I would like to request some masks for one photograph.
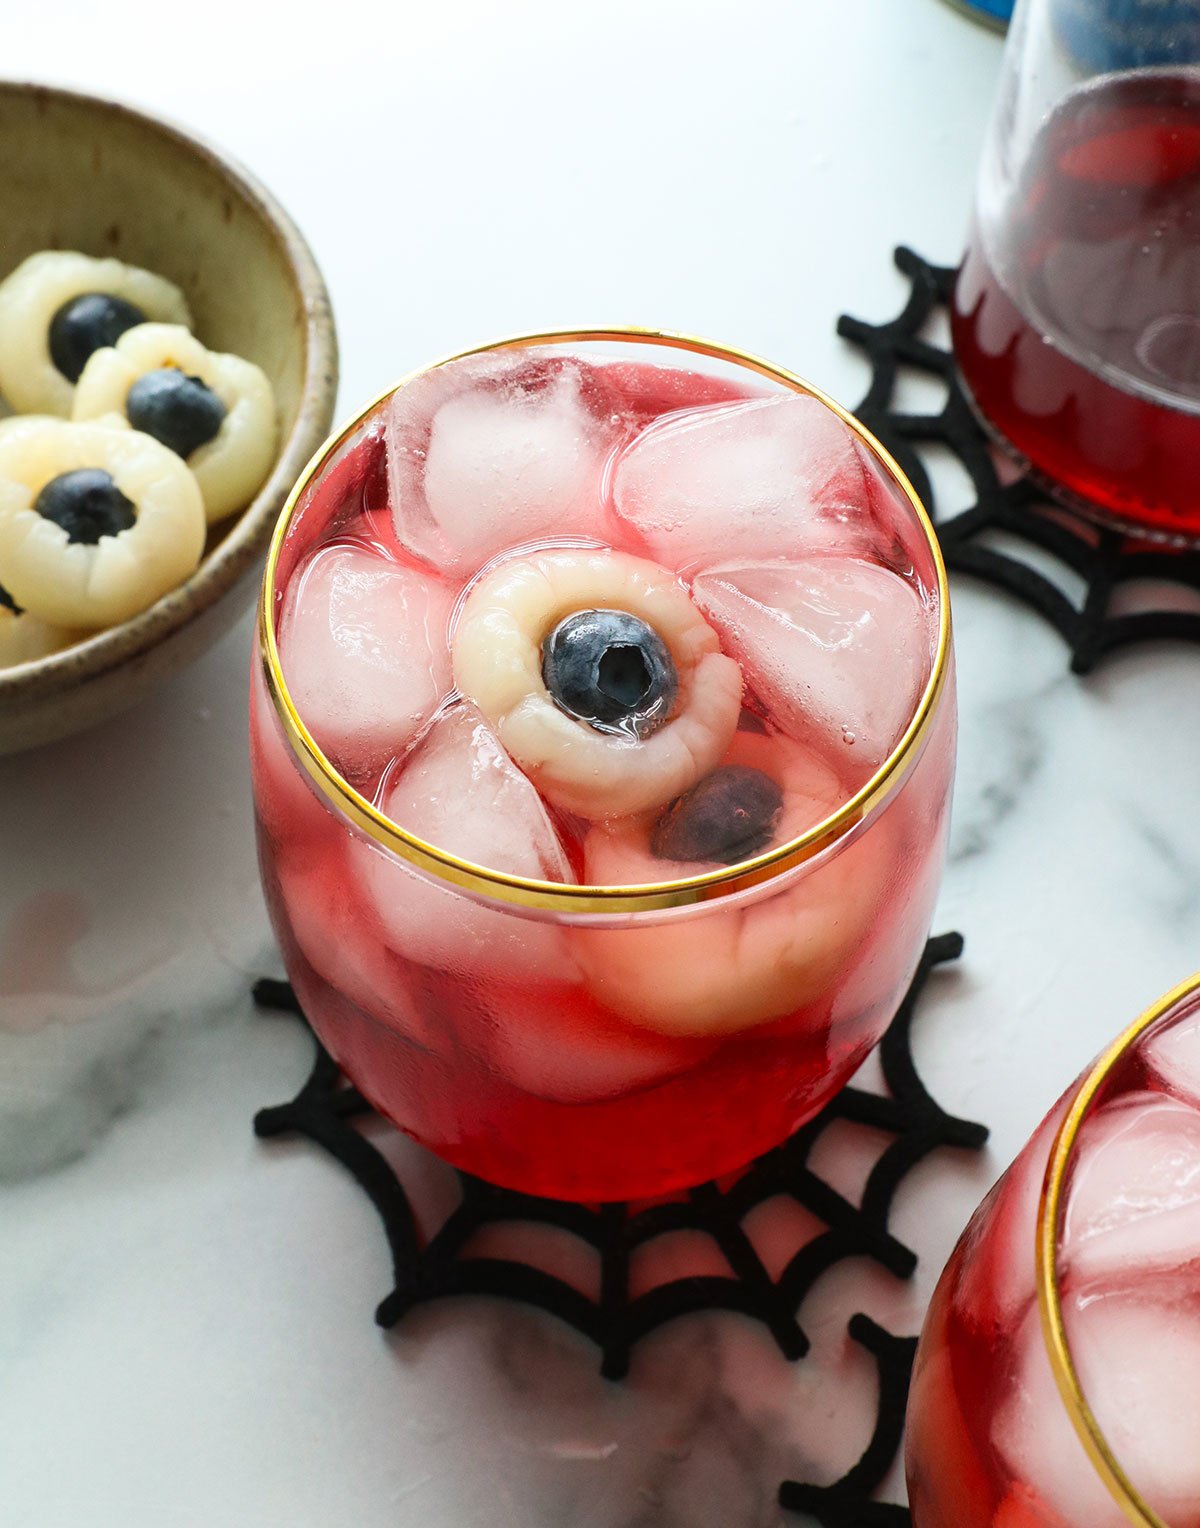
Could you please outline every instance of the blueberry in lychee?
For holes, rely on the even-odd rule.
[[[125,413],[134,428],[153,437],[185,459],[194,451],[216,437],[227,411],[215,392],[199,377],[185,374],[180,368],[167,366],[146,372],[133,383],[126,398]]]
[[[561,620],[543,643],[542,677],[548,692],[560,710],[603,731],[630,733],[641,739],[648,736],[669,719],[678,688],[677,672],[669,651],[659,634],[643,620],[628,613],[610,609],[581,610]]]
[[[68,542],[95,545],[103,536],[114,536],[134,525],[136,517],[133,503],[118,487],[109,473],[101,469],[82,468],[60,474],[47,482],[36,497],[34,507],[39,514],[62,527],[67,532]]]
[[[129,329],[146,322],[146,315],[134,304],[123,298],[109,293],[94,292],[81,294],[62,305],[54,314],[49,329],[50,355],[56,367],[72,384],[78,380],[89,358],[96,350],[111,346]]]

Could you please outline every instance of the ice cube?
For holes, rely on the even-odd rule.
[[[1200,1108],[1200,1012],[1173,1023],[1141,1043],[1140,1052],[1153,1084],[1172,1096],[1185,1100],[1194,1107]]]
[[[580,986],[542,989],[532,1000],[527,989],[488,983],[480,998],[485,1010],[485,1058],[496,1071],[524,1090],[538,1096],[564,1102],[600,1101],[647,1087],[689,1069],[714,1051],[715,1041],[663,1037],[626,1022],[596,1004]]]
[[[426,372],[396,393],[387,405],[386,426],[392,512],[399,541],[419,557],[444,570],[468,575],[505,549],[547,536],[603,534],[602,484],[607,460],[627,428],[615,398],[586,362],[537,350],[469,357]]]
[[[879,765],[898,740],[910,720],[930,670],[934,634],[932,618],[915,589],[896,573],[856,558],[824,554],[788,561],[732,563],[695,578],[693,597],[720,634],[723,648],[740,661],[748,686],[759,695],[774,723],[801,739],[816,732],[839,743],[851,768]]]
[[[274,868],[280,896],[293,940],[316,975],[373,1019],[385,1023],[424,1049],[436,1049],[437,1039],[411,995],[412,973],[388,947],[374,911],[355,883],[341,843],[321,856],[278,859]]]
[[[361,778],[401,753],[451,687],[447,628],[453,592],[434,578],[359,548],[334,544],[318,551],[290,584],[279,638],[282,669],[297,710],[322,749],[343,773]]]
[[[1195,1444],[1196,1417],[1200,1414],[1200,1313],[1194,1303],[1160,1301],[1150,1289],[1063,1302],[1068,1337],[1085,1396],[1127,1475],[1156,1510],[1176,1528],[1193,1528],[1200,1520],[1200,1453]],[[1083,1449],[1056,1384],[1047,1355],[1039,1311],[1035,1307],[1017,1330],[1013,1368],[996,1414],[993,1441],[1005,1465],[1068,1523],[1087,1523],[1089,1528],[1127,1528],[1127,1521]]]
[[[1150,1092],[1137,1092],[1105,1105],[1083,1124],[1076,1142],[1075,1166],[1070,1176],[1063,1242],[1065,1259],[1073,1284],[1137,1283],[1149,1269],[1179,1266],[1200,1259],[1200,1115],[1189,1106]]]
[[[612,481],[615,511],[638,530],[660,563],[679,570],[706,566],[737,556],[759,559],[790,556],[806,548],[835,546],[866,550],[876,533],[872,511],[875,489],[853,433],[829,409],[811,397],[790,394],[708,407],[673,415],[644,431],[617,459]]]
[[[490,869],[531,878],[567,882],[575,880],[569,863],[537,791],[513,764],[479,713],[464,703],[439,717],[384,792],[379,806],[390,819],[419,838],[459,858]],[[355,841],[356,866],[392,947],[412,960],[459,975],[485,977],[494,981],[570,981],[573,969],[563,932],[551,923],[490,905],[397,861],[363,841]]]
[[[744,401],[748,392],[753,392],[740,380],[643,362],[614,362],[603,365],[599,374],[631,413],[633,418],[644,426],[663,414],[717,404]],[[767,396],[765,385],[758,394]]]

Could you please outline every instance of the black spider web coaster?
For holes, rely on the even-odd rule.
[[[910,1528],[912,1518],[906,1505],[875,1501],[873,1493],[879,1488],[895,1460],[903,1438],[905,1412],[917,1341],[916,1337],[897,1338],[861,1312],[849,1319],[849,1336],[873,1356],[878,1369],[879,1398],[875,1430],[862,1456],[840,1480],[826,1487],[791,1481],[784,1482],[779,1491],[779,1504],[790,1511],[807,1513],[825,1528]]]
[[[878,326],[843,314],[837,332],[865,351],[873,370],[872,381],[855,413],[891,451],[914,484],[934,520],[948,567],[997,585],[1034,610],[1052,625],[1070,648],[1072,671],[1086,674],[1112,651],[1137,642],[1166,639],[1200,640],[1200,551],[1171,549],[1146,538],[1099,526],[1052,502],[1037,485],[1001,459],[975,415],[962,386],[951,350],[936,343],[931,334],[948,307],[955,271],[932,265],[908,248],[895,250],[895,264],[912,285],[905,307],[895,318]],[[939,515],[928,462],[940,451],[949,451],[970,478],[975,503],[952,515]],[[924,377],[945,385],[945,404],[928,413],[907,411],[897,403],[898,394]]]
[[[956,933],[929,940],[910,989],[877,1051],[887,1095],[848,1085],[816,1118],[731,1180],[711,1182],[654,1203],[583,1205],[544,1199],[497,1187],[457,1171],[458,1203],[434,1230],[422,1229],[406,1186],[382,1151],[364,1133],[364,1125],[382,1123],[318,1042],[312,1072],[292,1101],[260,1111],[254,1122],[259,1137],[306,1136],[344,1166],[378,1211],[391,1255],[393,1287],[376,1310],[377,1322],[388,1328],[419,1305],[454,1295],[493,1294],[536,1306],[557,1316],[598,1344],[605,1377],[624,1377],[635,1342],[667,1322],[697,1311],[732,1310],[763,1323],[786,1358],[800,1358],[810,1345],[796,1314],[812,1284],[840,1259],[866,1257],[903,1280],[914,1272],[917,1257],[888,1227],[893,1198],[905,1175],[938,1146],[980,1149],[988,1136],[984,1126],[951,1116],[929,1094],[915,1069],[910,1042],[915,1009],[932,971],[961,955],[963,941]],[[473,1254],[469,1243],[485,1228],[518,1225],[555,1226],[593,1254],[599,1263],[598,1293],[594,1296],[531,1260]],[[892,1137],[870,1168],[857,1205],[825,1181],[809,1163],[815,1145],[834,1122]],[[674,1232],[698,1233],[718,1250],[728,1273],[691,1273],[634,1293],[630,1267],[639,1250]],[[745,1223],[755,1209],[779,1196],[790,1201],[819,1226],[772,1276]],[[256,1003],[304,1017],[291,988],[284,982],[263,979],[254,989]]]

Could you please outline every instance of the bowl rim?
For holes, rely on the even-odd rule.
[[[304,468],[278,518],[269,549],[258,606],[256,659],[271,706],[297,765],[336,812],[376,845],[437,880],[477,896],[540,912],[603,917],[687,907],[740,893],[772,882],[821,855],[875,815],[909,775],[942,709],[952,670],[952,627],[948,578],[936,531],[919,495],[892,454],[858,418],[804,378],[753,353],[687,333],[633,326],[603,327],[526,332],[474,345],[416,368],[379,393],[332,434]],[[335,454],[393,396],[418,377],[454,361],[499,350],[602,342],[637,343],[730,362],[824,406],[847,427],[895,485],[925,542],[933,570],[938,601],[936,645],[928,678],[903,733],[867,781],[832,813],[799,836],[731,866],[659,882],[630,885],[552,882],[498,871],[447,852],[392,822],[382,811],[353,788],[319,746],[296,707],[284,677],[275,630],[278,563],[289,528],[305,494]]]
[[[309,245],[292,218],[265,185],[236,159],[204,136],[156,113],[99,93],[19,79],[0,79],[0,97],[40,100],[95,110],[100,116],[118,116],[175,143],[216,172],[272,231],[282,250],[304,314],[304,363],[296,419],[281,443],[266,481],[188,578],[130,619],[85,637],[52,654],[0,670],[0,708],[6,703],[65,692],[146,654],[165,639],[196,623],[228,592],[266,549],[281,502],[328,430],[334,413],[338,375],[338,344],[327,285]]]

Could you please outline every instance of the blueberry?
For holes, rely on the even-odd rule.
[[[650,848],[657,858],[682,862],[713,861],[733,865],[762,852],[770,843],[782,809],[783,797],[779,784],[762,771],[748,766],[729,765],[718,768],[666,808],[652,835]]]
[[[8,610],[14,615],[20,615],[24,613],[22,608],[15,601],[7,589],[0,585],[0,607]]]
[[[153,437],[184,458],[216,436],[226,415],[226,408],[210,387],[198,377],[188,375],[173,366],[145,372],[134,382],[127,395],[125,413],[134,428]]]
[[[40,491],[34,503],[37,512],[66,530],[69,542],[94,546],[102,537],[115,535],[132,527],[135,522],[134,504],[120,491],[109,473],[100,469],[84,468],[63,473],[49,480]]]
[[[52,318],[49,331],[50,355],[57,369],[72,383],[77,381],[87,361],[96,350],[113,345],[127,330],[146,321],[146,315],[135,305],[120,297],[105,293],[85,293],[72,299],[59,308]]]
[[[666,644],[645,621],[622,611],[602,609],[579,611],[563,619],[543,643],[542,675],[546,688],[560,709],[602,731],[630,732],[643,739],[668,720],[678,687],[676,671]]]

